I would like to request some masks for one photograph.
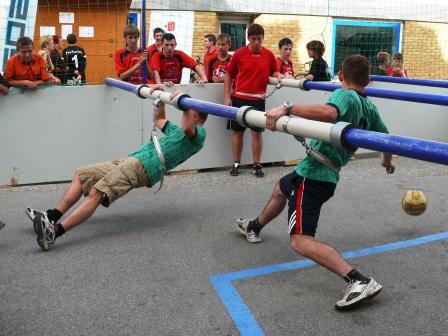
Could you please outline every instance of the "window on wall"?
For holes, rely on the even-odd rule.
[[[246,32],[248,25],[248,23],[240,21],[225,21],[221,23],[220,32],[230,35],[232,45],[230,51],[234,51],[246,45]]]
[[[383,51],[388,52],[391,56],[400,50],[400,39],[401,23],[395,23],[374,22],[352,21],[343,21],[335,20],[333,26],[333,40],[332,57],[333,71],[336,75],[340,69],[343,61],[347,56],[354,54],[361,54],[367,58],[375,69],[378,65],[376,57],[378,52]]]

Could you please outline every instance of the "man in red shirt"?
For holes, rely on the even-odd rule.
[[[218,52],[216,46],[217,39],[215,35],[211,34],[208,34],[204,36],[203,44],[206,51],[203,57],[203,64],[205,71],[206,76],[208,81],[211,82],[212,80],[212,74],[209,70],[210,61],[217,57],[218,56]]]
[[[53,82],[51,75],[47,70],[45,60],[40,56],[34,53],[33,46],[33,41],[28,37],[21,37],[16,41],[17,54],[13,55],[7,62],[4,74],[4,78],[7,82],[8,86],[17,87],[21,87],[33,90],[37,88],[39,85],[52,84]]]
[[[176,40],[174,35],[170,33],[166,33],[163,37],[162,52],[156,52],[151,59],[151,67],[154,73],[154,79],[156,84],[164,84],[169,86],[180,83],[182,76],[182,69],[187,68],[195,70],[202,80],[195,82],[200,85],[204,83],[208,82],[202,67],[192,58],[180,50],[175,50],[176,46]]]
[[[148,56],[148,60],[150,61],[152,56],[158,51],[162,51],[163,36],[165,32],[162,28],[156,27],[153,31],[153,37],[155,41],[156,42],[147,48]]]
[[[279,41],[279,49],[280,57],[277,58],[277,68],[281,75],[283,75],[283,78],[294,78],[293,63],[292,65],[291,57],[293,46],[293,42],[288,38],[284,38]]]
[[[231,39],[228,34],[222,33],[217,38],[217,49],[218,53],[216,57],[211,60],[208,67],[208,71],[211,75],[213,83],[224,83],[225,76],[231,59],[231,55],[228,52],[230,48],[231,44]]]
[[[130,23],[124,30],[124,37],[126,41],[126,48],[122,48],[116,51],[114,56],[115,68],[118,78],[123,81],[135,84],[143,84],[143,67],[146,67],[147,71],[147,83],[153,83],[153,74],[148,63],[148,51],[142,51],[138,46],[138,42],[140,35],[139,29]]]
[[[261,46],[264,39],[264,31],[263,27],[257,24],[251,24],[248,29],[247,33],[249,44],[246,46],[237,50],[232,57],[226,75],[224,85],[224,104],[236,107],[251,106],[260,111],[265,111],[265,94],[270,76],[280,77],[277,67],[275,56],[271,51]],[[243,144],[243,137],[246,128],[241,126],[235,121],[229,120],[227,126],[228,129],[232,130],[232,152],[234,162],[229,174],[236,177],[239,173],[239,168]],[[251,126],[252,142],[253,174],[257,177],[263,177],[264,173],[260,164],[263,142],[262,133],[264,129]],[[233,92],[231,93],[232,82],[233,84]]]

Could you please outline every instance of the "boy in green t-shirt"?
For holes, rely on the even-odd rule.
[[[164,158],[159,157],[154,141],[150,141],[123,159],[85,166],[77,169],[71,183],[63,196],[54,209],[50,209],[45,212],[26,207],[26,213],[33,222],[33,226],[37,234],[37,243],[44,250],[49,250],[54,244],[56,238],[87,220],[95,211],[100,204],[106,207],[133,189],[146,186],[150,187],[159,182],[164,171],[169,171],[202,149],[206,136],[205,128],[201,127],[207,118],[207,114],[190,109],[183,112],[181,127],[166,119],[165,114],[165,105],[162,101],[155,110],[154,121],[157,127],[166,135],[160,138],[159,142]],[[77,208],[66,218],[60,222],[61,217],[80,199],[82,195],[86,196],[81,205]],[[161,89],[160,85],[153,85],[152,90]],[[174,93],[170,96],[171,100],[178,94]]]
[[[321,206],[333,196],[339,177],[339,168],[347,164],[353,154],[350,150],[334,148],[331,144],[314,139],[309,145],[315,150],[323,154],[332,162],[335,169],[330,168],[309,155],[298,164],[293,172],[283,177],[276,185],[272,195],[266,206],[257,218],[250,220],[243,218],[237,220],[237,228],[252,243],[261,242],[260,231],[264,226],[281,213],[288,201],[288,217],[291,247],[299,254],[312,260],[343,278],[348,284],[344,297],[336,303],[335,309],[345,309],[350,308],[364,300],[376,296],[383,287],[372,278],[364,276],[356,270],[332,247],[319,241],[314,238],[320,213]],[[275,131],[275,122],[282,116],[290,114],[313,120],[335,123],[341,121],[348,122],[359,128],[384,133],[388,133],[376,107],[364,94],[364,88],[369,84],[370,65],[367,59],[360,55],[353,55],[346,58],[343,63],[339,78],[342,84],[342,88],[335,91],[331,96],[328,103],[324,105],[293,105],[289,111],[283,105],[266,112],[266,127]],[[382,153],[382,160],[381,165],[386,168],[386,172],[390,174],[394,173],[395,168],[392,162],[392,155],[388,153]]]

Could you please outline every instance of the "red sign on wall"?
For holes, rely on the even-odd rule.
[[[165,27],[168,29],[166,30],[170,32],[175,30],[175,23],[174,21],[170,21],[170,23],[169,21]]]

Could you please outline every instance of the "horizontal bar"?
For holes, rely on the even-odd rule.
[[[350,147],[367,149],[394,154],[416,159],[448,165],[448,144],[434,141],[418,139],[357,129],[349,128],[340,133],[343,139],[338,139]],[[158,90],[152,92],[147,86],[137,86],[119,81],[106,79],[106,84],[146,97],[153,99],[159,98],[163,101],[180,109],[190,108],[206,113],[234,120],[240,119],[242,110],[234,107],[194,99],[184,95],[179,97],[179,101],[169,99],[170,93]],[[334,124],[311,120],[298,117],[291,117],[283,116],[276,121],[276,130],[285,133],[320,140],[333,144],[332,131],[337,130],[340,123]],[[266,124],[265,111],[249,110],[243,118],[248,125],[264,128]],[[334,87],[334,84],[326,84]]]
[[[105,85],[116,87],[129,92],[136,94],[137,92],[138,86],[134,84],[129,83],[119,80],[111,78],[106,78],[105,83],[107,84]]]
[[[353,147],[357,147],[374,150],[380,152],[386,152],[420,160],[448,165],[448,144],[439,142],[432,141],[376,132],[368,131],[353,128],[347,129],[343,137],[344,141],[349,145]]]
[[[199,111],[222,117],[229,119],[236,120],[236,116],[239,108],[208,102],[194,99],[186,97],[179,100],[179,105],[184,109],[190,108],[195,109]]]
[[[433,87],[448,88],[448,81],[436,80],[419,79],[411,78],[398,77],[388,76],[375,75],[371,75],[370,77],[372,81],[384,82],[404,84],[413,85],[428,86]]]
[[[374,97],[406,101],[430,104],[437,105],[448,106],[448,96],[441,95],[427,94],[413,92],[394,90],[390,90],[366,87],[364,92],[367,96]],[[300,83],[302,83],[304,90],[310,90],[312,89],[326,91],[334,91],[337,89],[341,88],[341,84],[330,82],[315,82],[307,80],[303,81],[298,81],[290,79],[281,84],[284,86],[291,87],[300,87]],[[276,79],[271,77],[269,83],[272,84],[278,84],[278,79]]]

